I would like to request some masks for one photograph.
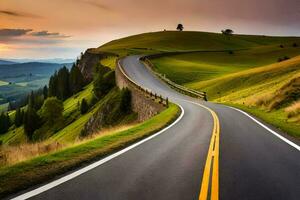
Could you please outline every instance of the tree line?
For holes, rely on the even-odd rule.
[[[77,65],[73,64],[73,65],[70,71],[65,66],[54,73],[50,78],[48,86],[44,86],[44,87],[36,91],[32,91],[28,96],[26,100],[27,104],[22,109],[20,106],[16,108],[14,120],[11,120],[8,112],[2,112],[0,116],[0,134],[4,134],[9,130],[10,126],[15,125],[15,127],[19,127],[24,125],[24,131],[28,138],[32,139],[34,131],[41,127],[43,123],[53,124],[54,120],[58,120],[62,117],[63,107],[63,103],[62,101],[79,92],[87,83]],[[81,113],[86,113],[88,108],[87,103],[84,99],[83,102],[83,108],[81,108]]]

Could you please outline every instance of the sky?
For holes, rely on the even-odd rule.
[[[37,59],[48,58],[75,58],[85,49],[99,46],[114,39],[140,33],[159,31],[164,29],[174,30],[178,23],[183,23],[185,30],[219,32],[225,28],[233,29],[235,33],[246,34],[279,35],[300,36],[300,0],[146,0],[23,0],[0,0],[0,58],[33,58]]]

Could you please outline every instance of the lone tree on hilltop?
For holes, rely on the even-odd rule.
[[[182,24],[178,24],[176,29],[179,31],[183,31],[184,28]]]
[[[226,29],[221,31],[223,35],[227,35],[228,36],[233,35],[234,31],[230,29]]]

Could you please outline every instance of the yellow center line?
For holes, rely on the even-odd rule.
[[[219,120],[216,113],[212,110],[209,108],[202,105],[201,106],[207,109],[212,114],[213,118],[214,126],[209,148],[207,157],[204,170],[201,186],[199,197],[199,200],[207,200],[210,178],[211,169],[212,167],[212,172],[211,193],[211,200],[218,200],[219,198],[219,141],[220,129]],[[212,162],[213,159],[213,164]]]

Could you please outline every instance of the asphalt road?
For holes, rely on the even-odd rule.
[[[184,108],[184,114],[180,121],[170,128],[159,135],[115,158],[85,173],[33,197],[30,199],[92,199],[115,200],[140,200],[155,199],[190,200],[199,199],[200,189],[203,194],[202,188],[207,187],[207,195],[210,199],[211,194],[218,192],[219,199],[230,200],[251,199],[260,200],[300,200],[300,151],[277,137],[244,114],[229,107],[196,100],[178,93],[171,89],[151,74],[139,61],[138,56],[131,56],[122,60],[121,64],[129,77],[142,86],[166,97]],[[215,111],[220,124],[218,133],[217,119],[212,116]],[[212,160],[207,162],[208,155],[211,155]],[[208,176],[204,175],[208,168]],[[214,150],[209,152],[210,146]]]

